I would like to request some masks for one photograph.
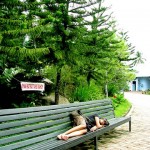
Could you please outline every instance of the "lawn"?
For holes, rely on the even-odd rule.
[[[115,113],[116,117],[125,116],[128,112],[130,109],[132,105],[131,104],[128,100],[124,100],[126,101],[121,102],[121,104],[115,108]]]

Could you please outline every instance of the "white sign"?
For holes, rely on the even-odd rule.
[[[45,84],[44,83],[40,83],[26,82],[21,82],[21,87],[22,91],[44,91],[45,89]]]

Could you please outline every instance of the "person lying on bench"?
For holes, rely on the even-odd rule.
[[[105,126],[108,126],[109,124],[108,120],[104,118],[99,117],[97,114],[93,114],[95,115],[92,115],[88,117],[86,117],[86,118],[81,115],[77,116],[79,117],[77,118],[78,117],[74,118],[76,126],[75,126],[67,131],[63,133],[58,135],[57,138],[61,140],[68,140],[68,138],[85,134],[90,131],[92,132],[96,130]]]

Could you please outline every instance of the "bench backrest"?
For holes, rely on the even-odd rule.
[[[26,108],[8,109],[4,109],[0,110],[0,149],[4,148],[5,145],[5,149],[17,148],[22,146],[26,146],[37,142],[38,143],[45,140],[51,140],[56,139],[56,136],[61,133],[67,130],[71,127],[71,123],[69,115],[73,110],[77,110],[80,109],[84,115],[88,116],[88,115],[97,113],[98,114],[102,117],[104,117],[108,119],[114,118],[114,112],[111,100],[107,99],[102,99],[104,100],[95,100],[87,102],[78,102],[69,104],[53,105],[49,106],[33,107]]]

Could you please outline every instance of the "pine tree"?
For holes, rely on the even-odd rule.
[[[53,1],[53,3],[48,4],[47,7],[50,11],[54,6],[56,8],[55,9],[52,15],[55,19],[55,20],[53,24],[53,31],[56,35],[54,39],[54,46],[51,50],[50,55],[52,52],[53,56],[53,59],[55,59],[57,70],[55,97],[55,101],[57,105],[59,101],[59,93],[61,78],[61,69],[66,65],[78,64],[80,55],[79,51],[83,48],[85,48],[85,45],[82,45],[80,41],[77,39],[81,39],[81,36],[84,36],[86,23],[84,19],[84,17],[90,16],[90,15],[86,10],[89,6],[94,5],[96,4],[96,0],[95,2],[89,2],[85,0],[76,0],[74,1],[68,0],[64,1]]]
[[[111,45],[114,45],[113,41],[114,39],[113,37],[116,31],[113,28],[114,24],[115,23],[110,20],[111,16],[111,14],[107,15],[104,13],[106,12],[108,8],[102,6],[102,1],[99,1],[99,2],[96,7],[91,8],[88,13],[91,15],[91,20],[86,20],[87,25],[88,29],[87,33],[83,38],[85,43],[83,44],[86,44],[86,48],[83,49],[83,53],[85,60],[85,64],[83,69],[86,75],[88,85],[90,85],[90,81],[91,79],[98,80],[98,79],[100,75],[100,70],[104,69],[103,68],[103,63],[102,65],[103,59],[107,58],[105,57],[109,57],[109,58],[113,56],[115,52],[115,49],[113,49],[112,50]]]

